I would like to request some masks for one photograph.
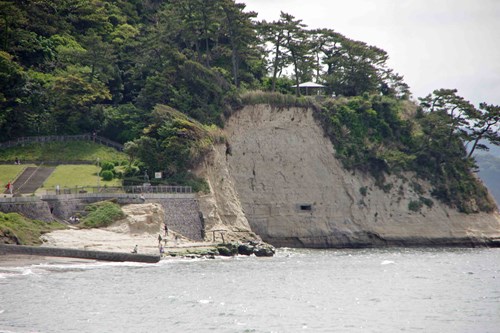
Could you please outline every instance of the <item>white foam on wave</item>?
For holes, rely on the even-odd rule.
[[[37,272],[28,267],[24,267],[20,266],[21,267],[14,267],[2,268],[2,272],[0,274],[0,279],[4,279],[16,277],[20,276],[37,275]]]
[[[130,262],[112,262],[96,261],[92,260],[87,262],[80,262],[58,263],[45,263],[34,265],[32,267],[43,270],[48,271],[54,271],[77,270],[90,270],[103,268],[110,267],[143,267],[149,264]]]
[[[390,260],[385,260],[381,262],[381,265],[384,265],[395,264],[395,262]]]
[[[203,304],[208,304],[212,302],[209,300],[199,300],[198,303]]]

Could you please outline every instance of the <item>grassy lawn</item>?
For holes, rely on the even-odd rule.
[[[17,156],[21,161],[73,161],[90,161],[94,162],[98,158],[102,161],[127,161],[127,155],[112,148],[101,145],[88,141],[72,141],[68,142],[57,142],[30,144],[4,149],[0,149],[0,161],[5,162],[13,162]]]
[[[13,165],[0,165],[0,192],[4,192],[2,191],[5,190],[4,186],[10,181],[14,180],[15,177],[22,172],[25,168],[29,166],[34,166],[32,165],[17,165],[11,164]]]
[[[72,188],[86,186],[91,186],[93,187],[97,186],[97,172],[101,169],[94,165],[59,165],[43,185],[43,189],[50,190],[55,189],[56,185],[60,186],[61,190],[65,188]],[[100,186],[121,186],[121,179],[114,179],[110,181],[105,181],[100,178],[99,183]]]

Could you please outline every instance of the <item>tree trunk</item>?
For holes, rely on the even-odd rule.
[[[272,87],[271,91],[274,92],[275,92],[276,84],[276,80],[278,72],[278,66],[279,58],[280,50],[279,52],[280,46],[279,41],[276,46],[276,50],[275,59],[273,65],[273,70]]]

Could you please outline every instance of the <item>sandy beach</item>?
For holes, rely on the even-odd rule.
[[[159,205],[148,203],[129,205],[121,207],[127,217],[105,228],[82,229],[72,226],[64,230],[59,230],[44,234],[41,238],[43,247],[51,247],[98,251],[131,253],[137,245],[137,254],[160,255],[160,245],[162,246],[165,254],[185,253],[189,250],[200,250],[213,248],[215,244],[208,242],[195,242],[171,230],[166,234],[164,227],[164,214]],[[74,262],[80,259],[61,258],[21,255],[1,255],[0,260],[0,267],[19,266],[28,266],[34,264],[58,262]]]

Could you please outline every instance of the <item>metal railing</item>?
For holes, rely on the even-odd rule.
[[[69,188],[65,187],[58,190],[54,189],[46,189],[46,195],[51,195],[83,194],[91,193],[96,194],[110,193],[125,194],[144,194],[148,193],[152,194],[159,193],[180,194],[189,193],[193,193],[191,186],[172,186],[166,185],[152,186],[137,185],[139,186],[115,186],[111,187],[103,186],[98,187],[94,186],[80,186]]]
[[[115,149],[121,151],[123,150],[124,146],[118,143],[103,137],[87,133],[86,134],[76,135],[62,135],[58,136],[54,135],[50,136],[42,136],[20,137],[15,139],[0,143],[0,148],[7,148],[30,143],[62,142],[71,141],[91,141],[114,148]]]

